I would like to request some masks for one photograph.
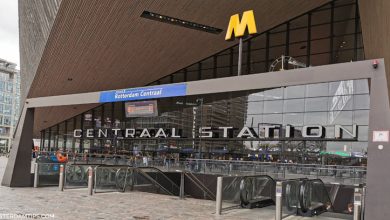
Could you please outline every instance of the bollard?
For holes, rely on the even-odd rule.
[[[184,171],[181,171],[181,175],[180,186],[180,199],[184,199],[184,186],[185,188],[184,184],[185,176]]]
[[[64,190],[64,166],[62,163],[60,166],[59,182],[59,190],[62,191]]]
[[[223,177],[217,177],[217,184],[216,201],[216,213],[217,215],[221,215],[222,203],[222,189]]]
[[[34,163],[34,188],[37,188],[39,184],[39,178],[38,167],[38,163]]]
[[[282,218],[282,186],[282,182],[280,181],[279,180],[276,184],[276,199],[275,206],[276,204],[275,212],[276,210],[275,216],[275,220],[281,220]]]
[[[361,189],[359,188],[355,188],[354,197],[354,203],[353,216],[353,220],[360,220],[361,218],[361,212],[362,196]]]
[[[88,194],[91,196],[93,193],[93,169],[94,168],[90,167],[88,169]]]

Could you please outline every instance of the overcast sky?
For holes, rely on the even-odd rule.
[[[11,62],[15,63],[19,66],[16,68],[20,69],[19,64],[20,63],[19,58],[19,49],[18,26],[18,0],[0,0],[1,4],[0,11],[0,58],[4,59]]]

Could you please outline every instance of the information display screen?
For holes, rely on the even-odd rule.
[[[126,102],[125,105],[126,116],[127,118],[134,117],[149,117],[158,116],[157,104],[157,100],[153,100],[151,101],[129,102]]]

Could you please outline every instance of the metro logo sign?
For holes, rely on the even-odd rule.
[[[249,34],[256,34],[257,30],[253,10],[249,10],[244,12],[241,20],[241,22],[239,18],[239,14],[236,14],[231,16],[225,38],[225,40],[232,40],[232,36],[234,31],[234,37],[239,38],[239,37],[243,37],[245,34],[246,29],[247,29]]]

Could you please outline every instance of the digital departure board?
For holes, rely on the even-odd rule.
[[[125,105],[126,116],[127,118],[134,117],[149,117],[158,116],[157,104],[157,100],[153,100],[151,101],[129,102],[126,102]]]

